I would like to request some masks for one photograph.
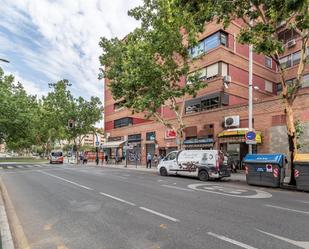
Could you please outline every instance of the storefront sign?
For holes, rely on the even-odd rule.
[[[198,139],[188,139],[183,141],[185,142],[182,142],[186,145],[199,144],[205,144],[212,143],[215,141],[211,138],[200,138]]]
[[[166,130],[165,133],[165,139],[171,139],[176,138],[176,131],[172,129],[168,129],[170,130]]]

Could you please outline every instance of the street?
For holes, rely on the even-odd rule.
[[[121,249],[164,249],[200,249],[204,248],[215,249],[225,248],[268,249],[278,249],[309,248],[309,194],[305,193],[275,189],[254,187],[227,181],[223,182],[212,181],[202,182],[196,179],[180,177],[161,177],[153,172],[149,172],[115,168],[41,164],[31,165],[11,165],[1,165],[0,174],[25,236],[23,243],[28,245],[30,249]],[[16,224],[11,224],[11,230],[16,231]],[[13,233],[16,240],[22,239]]]

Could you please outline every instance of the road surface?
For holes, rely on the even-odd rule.
[[[241,184],[225,182],[202,182],[195,179],[176,177],[162,177],[150,172],[144,172],[132,170],[91,167],[79,167],[67,165],[49,165],[45,164],[29,165],[0,165],[0,174],[14,208],[14,212],[17,216],[30,249],[136,249],[218,249],[223,248],[270,249],[284,249],[309,248],[309,194],[297,192],[265,188],[251,187]],[[22,239],[17,234],[15,239]]]

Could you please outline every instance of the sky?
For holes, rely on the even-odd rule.
[[[98,44],[101,37],[111,38],[116,37],[122,38],[138,25],[137,21],[127,15],[128,10],[141,4],[143,0],[0,0],[0,58],[7,59],[10,63],[0,63],[6,74],[12,73],[18,81],[22,82],[27,92],[31,94],[35,94],[40,97],[49,91],[48,84],[63,79],[67,79],[72,83],[71,90],[75,96],[82,96],[88,100],[91,96],[98,96],[103,102],[103,81],[98,79],[100,64],[98,58],[102,51]]]

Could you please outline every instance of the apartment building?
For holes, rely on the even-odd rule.
[[[237,160],[241,160],[248,151],[248,146],[245,142],[245,134],[248,129],[248,63],[249,49],[247,45],[238,44],[236,37],[242,25],[242,21],[233,21],[227,29],[223,30],[222,26],[214,22],[208,23],[204,33],[200,37],[199,45],[189,49],[191,56],[197,59],[192,61],[190,68],[191,73],[199,71],[202,78],[207,84],[205,88],[200,90],[195,98],[189,97],[185,100],[185,111],[183,115],[186,126],[184,145],[185,149],[221,149],[229,153]],[[120,157],[125,155],[124,145],[127,145],[128,161],[133,163],[137,157],[138,163],[145,163],[147,153],[155,154],[165,154],[177,148],[176,133],[166,128],[161,124],[151,120],[146,120],[143,114],[136,114],[132,115],[131,111],[122,107],[121,102],[114,101],[108,87],[109,80],[105,78],[105,111],[104,115],[106,138],[104,145],[105,152],[111,157],[116,156]],[[253,80],[254,90],[253,97],[254,103],[253,114],[254,118],[253,125],[257,133],[257,144],[253,146],[253,152],[279,152],[286,153],[288,149],[285,122],[285,116],[280,93],[281,89],[279,76],[276,65],[272,59],[266,56],[253,53]],[[286,45],[286,51],[282,54],[281,63],[288,69],[286,76],[290,83],[295,79],[300,58],[300,46],[298,33],[283,29],[280,36]],[[294,105],[296,119],[300,120],[305,126],[309,128],[309,67],[307,66],[304,75],[304,84]],[[161,111],[164,117],[173,121],[176,116],[166,106],[162,106]],[[309,141],[309,129],[304,130],[302,141]],[[185,78],[180,83],[181,85],[190,84]]]

